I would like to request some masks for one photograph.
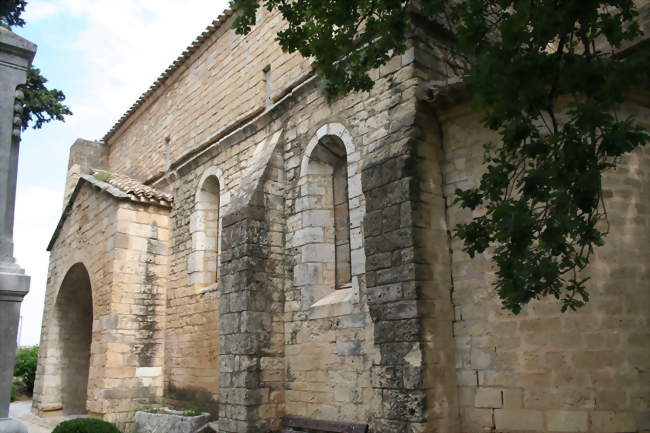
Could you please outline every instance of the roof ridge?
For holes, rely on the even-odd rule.
[[[116,174],[103,170],[97,170],[91,169],[91,173],[83,173],[78,176],[75,186],[67,200],[54,232],[47,246],[47,251],[51,251],[67,218],[72,211],[73,204],[83,184],[85,183],[108,194],[116,199],[133,202],[149,206],[152,205],[167,209],[171,209],[173,202],[173,197],[125,176]],[[160,197],[153,196],[148,197],[123,190],[121,185],[109,182],[114,177],[128,179],[144,187],[159,193]],[[98,173],[103,173],[110,176],[103,178],[94,176]]]
[[[165,192],[152,187],[128,176],[101,169],[93,169],[89,175],[96,180],[107,184],[117,189],[123,193],[136,198],[140,201],[157,200],[169,203],[173,203],[173,196]]]
[[[230,2],[229,6],[210,24],[190,44],[158,77],[148,89],[143,93],[137,99],[99,141],[107,142],[112,136],[124,123],[157,89],[161,87],[166,80],[177,70],[184,64],[186,60],[200,48],[206,40],[222,27],[222,26],[235,12],[233,2]]]

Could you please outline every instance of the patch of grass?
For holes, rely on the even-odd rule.
[[[201,409],[187,409],[189,410],[185,410],[182,412],[182,416],[188,417],[192,417],[201,415],[203,412],[203,410]]]
[[[145,407],[141,411],[153,414],[163,414],[167,413],[179,416],[190,417],[198,416],[203,414],[204,410],[200,408],[196,409],[192,408],[192,409],[177,410],[165,408],[153,407]]]
[[[161,408],[153,407],[146,407],[142,410],[145,412],[154,414],[163,413],[162,409]]]

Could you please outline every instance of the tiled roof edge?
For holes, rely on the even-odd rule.
[[[85,179],[118,198],[124,197],[136,202],[158,205],[165,207],[171,206],[174,200],[172,195],[154,188],[139,181],[126,176],[101,170],[94,171]]]
[[[152,205],[169,209],[172,203],[165,204],[152,200],[143,201],[138,199],[135,195],[127,193],[108,183],[100,180],[91,175],[85,174],[81,174],[78,179],[75,187],[70,195],[52,236],[49,242],[46,250],[51,251],[66,220],[71,211],[74,202],[83,182],[86,182],[93,186],[98,188],[119,200],[133,202],[148,205]]]

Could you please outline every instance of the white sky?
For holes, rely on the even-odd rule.
[[[67,97],[66,102],[74,113],[66,122],[47,125],[40,130],[26,131],[23,135],[19,167],[14,243],[17,262],[32,277],[31,288],[22,305],[21,345],[38,345],[49,255],[45,250],[61,213],[69,146],[78,138],[99,139],[153,82],[160,74],[227,6],[227,0],[76,0],[29,0],[25,16],[28,25],[13,30],[39,46],[34,63],[49,81],[48,86],[63,90]]]

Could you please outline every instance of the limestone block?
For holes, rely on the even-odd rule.
[[[588,430],[588,411],[582,411],[550,410],[545,412],[547,430],[561,432],[583,432]]]
[[[187,272],[190,273],[203,270],[206,255],[206,251],[194,251],[188,255],[187,262]]]
[[[290,244],[291,247],[300,246],[311,243],[323,243],[325,239],[324,238],[324,233],[322,227],[307,227],[296,231],[294,234]]]
[[[299,286],[302,285],[321,284],[324,282],[322,277],[323,273],[323,265],[319,263],[302,263],[294,266],[294,284]]]
[[[463,408],[461,414],[462,412],[462,418],[467,426],[465,428],[474,427],[470,430],[473,431],[476,426],[480,426],[484,430],[491,430],[493,423],[493,416],[492,409]]]
[[[519,431],[524,430],[543,431],[544,429],[543,411],[520,409],[496,409],[494,412],[495,425],[497,430],[510,430]]]
[[[357,197],[361,195],[362,191],[361,174],[353,174],[348,179],[348,193],[349,197]]]
[[[353,250],[357,249],[362,248],[363,244],[363,233],[361,227],[358,227],[350,229],[350,249]]]
[[[519,389],[503,389],[502,393],[503,403],[503,408],[510,409],[521,409],[523,406],[523,390]]]
[[[472,347],[470,354],[471,364],[472,368],[481,369],[485,369],[490,367],[493,365],[495,358],[495,354],[493,351]]]
[[[139,377],[155,377],[160,376],[162,372],[162,368],[160,367],[139,367],[137,368],[136,369],[136,376]]]
[[[204,250],[217,251],[217,242],[216,238],[209,236],[203,231],[199,231],[192,234],[192,249],[196,251]]]
[[[309,182],[304,184],[300,187],[300,194],[303,196],[312,195],[319,196],[323,195],[327,191],[327,187],[314,183]]]
[[[305,262],[322,262],[324,263],[333,262],[334,258],[334,245],[327,243],[314,243],[302,246],[300,250],[301,252],[302,260]]]
[[[328,210],[310,209],[302,212],[302,227],[330,227],[333,223],[333,218],[332,211]]]
[[[635,419],[633,414],[628,412],[600,411],[595,411],[590,413],[592,430],[599,433],[631,432],[636,431],[637,427]]]
[[[502,391],[498,388],[491,388],[479,387],[476,392],[474,406],[481,408],[501,408],[503,404],[502,399]]]
[[[206,220],[206,214],[203,212],[195,212],[190,215],[189,226],[190,233],[198,232],[204,229]]]
[[[352,275],[362,275],[365,271],[366,259],[365,250],[362,248],[354,250],[351,251],[351,271]]]
[[[206,285],[210,284],[214,282],[214,272],[202,272],[196,271],[198,272],[193,272],[188,276],[188,280],[190,284],[195,285]]]
[[[364,209],[361,207],[351,207],[349,211],[350,226],[351,228],[360,227],[363,222],[363,220],[365,213]]]

